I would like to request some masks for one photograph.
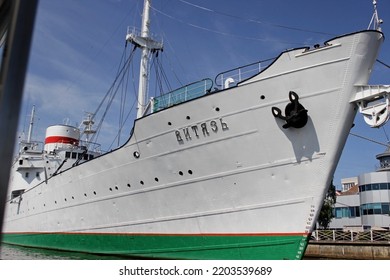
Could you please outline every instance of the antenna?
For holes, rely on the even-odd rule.
[[[378,14],[377,5],[377,1],[375,0],[373,0],[374,12],[368,27],[367,29],[371,29],[371,25],[373,30],[381,31],[381,27],[380,26],[383,22],[383,20],[379,18]]]
[[[33,128],[34,123],[35,109],[35,105],[33,105],[31,114],[30,119],[28,135],[27,142],[30,143],[32,138]]]

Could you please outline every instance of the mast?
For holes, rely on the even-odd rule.
[[[33,127],[34,123],[35,109],[35,105],[33,105],[30,119],[28,135],[27,139],[27,143],[30,143],[31,142]]]
[[[141,35],[134,29],[127,32],[126,40],[142,50],[140,66],[139,83],[138,96],[137,119],[143,116],[145,112],[147,105],[147,98],[149,75],[149,68],[150,54],[157,52],[163,49],[163,43],[153,40],[150,35],[150,17],[149,12],[150,10],[151,0],[144,0],[144,5],[142,19]]]

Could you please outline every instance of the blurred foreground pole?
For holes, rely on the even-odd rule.
[[[38,0],[0,0],[0,39],[5,36],[5,42],[2,47],[3,49],[0,72],[0,229],[2,229],[2,225],[9,178],[12,162],[20,109],[22,98],[25,78],[35,17]]]

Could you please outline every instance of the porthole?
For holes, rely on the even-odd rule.
[[[156,177],[155,176],[155,181],[158,182],[160,180]]]
[[[189,120],[190,120],[190,116],[186,116],[186,119]]]
[[[110,186],[109,190],[112,192],[113,190]]]
[[[188,172],[191,176],[193,174],[192,170],[188,170]]]
[[[261,94],[260,99],[264,100],[266,98],[264,97],[266,96],[262,95]]]
[[[118,186],[115,186],[115,189],[118,190]]]
[[[143,185],[144,185],[144,183],[141,179],[140,184]]]
[[[140,153],[137,151],[136,150],[133,154],[133,155],[135,158],[139,158],[140,157]]]
[[[127,186],[129,188],[132,186],[128,183]]]
[[[87,197],[87,195],[88,194],[84,193],[84,196]]]
[[[215,111],[219,112],[221,110],[219,109],[221,108],[217,107],[216,106]]]
[[[185,174],[181,171],[179,171],[179,175],[183,176]]]
[[[95,190],[93,193],[95,196],[97,194]]]

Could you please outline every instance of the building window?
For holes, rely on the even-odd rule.
[[[356,217],[360,217],[360,207],[358,206],[353,207],[355,208],[355,211]]]
[[[390,203],[370,203],[366,204],[361,205],[361,209],[362,215],[389,215],[389,213]]]
[[[359,187],[359,191],[361,192],[368,191],[374,190],[372,191],[379,190],[390,190],[390,183],[375,183],[373,184],[360,185]]]
[[[372,184],[372,190],[379,190],[379,184]]]
[[[387,203],[382,203],[382,214],[387,215],[385,214],[390,215],[390,207],[389,203],[385,204]]]
[[[347,218],[351,218],[360,217],[360,207],[358,206],[353,206],[349,207],[338,207],[334,208],[333,214],[336,219]]]

